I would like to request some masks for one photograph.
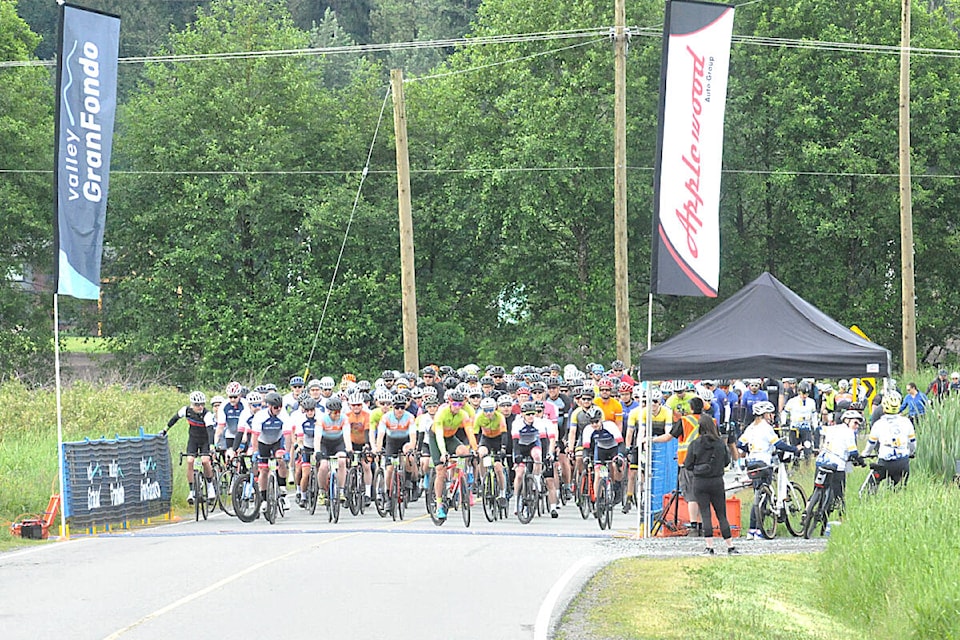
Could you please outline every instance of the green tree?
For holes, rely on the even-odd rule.
[[[50,168],[53,162],[50,142],[53,137],[52,94],[49,69],[34,66],[0,68],[0,169],[0,226],[6,235],[4,252],[0,252],[0,380],[12,375],[30,383],[43,382],[52,378],[52,323],[49,298],[27,291],[36,290],[49,292],[50,287],[45,284],[52,267],[52,209]],[[3,0],[0,4],[0,61],[31,60],[40,39],[16,13],[16,3]]]

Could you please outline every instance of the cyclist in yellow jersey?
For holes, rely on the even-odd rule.
[[[446,477],[446,461],[451,449],[458,455],[464,455],[478,448],[472,425],[473,420],[464,404],[464,395],[456,390],[448,393],[448,402],[439,408],[434,419],[432,435],[429,441],[432,461],[436,470],[435,491],[438,518],[445,518],[446,514],[442,498]],[[468,447],[457,436],[460,431],[465,433],[469,443]]]
[[[478,454],[481,459],[490,454],[501,454],[506,452],[506,441],[509,436],[505,417],[497,409],[497,401],[490,396],[482,400],[480,404],[481,412],[477,414],[474,423],[474,431],[480,436]],[[505,491],[506,487],[503,466],[501,459],[494,459],[494,467],[501,490],[497,500],[505,501]]]
[[[644,441],[647,418],[647,407],[650,407],[653,437],[663,435],[668,425],[672,424],[672,412],[662,405],[662,393],[655,387],[647,393],[642,391],[641,400],[641,406],[630,412],[627,423],[627,432],[625,436],[625,444],[627,448],[629,459],[627,490],[628,499],[623,508],[623,513],[628,513],[635,501],[634,496],[634,491],[637,481],[640,445]]]
[[[666,401],[665,406],[672,411],[677,412],[681,415],[685,415],[691,413],[690,400],[694,396],[695,386],[692,382],[686,382],[678,385],[678,386]]]

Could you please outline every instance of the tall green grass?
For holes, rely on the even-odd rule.
[[[51,495],[58,492],[57,470],[58,466],[56,400],[54,390],[30,390],[13,381],[0,385],[0,404],[5,410],[0,425],[0,524],[5,525],[23,515],[43,512]],[[138,435],[141,425],[148,432],[154,433],[165,427],[167,421],[186,401],[185,395],[171,389],[158,387],[142,391],[127,390],[119,386],[95,387],[85,384],[77,384],[62,391],[62,417],[64,442],[92,438]],[[174,433],[171,448],[176,451],[181,439],[186,442],[186,428],[179,434]]]
[[[960,536],[960,489],[942,482],[940,478],[913,472],[907,487],[903,490],[881,491],[871,499],[860,501],[856,496],[857,485],[848,485],[847,513],[842,525],[835,527],[828,548],[821,557],[818,569],[823,599],[831,614],[864,632],[864,638],[960,638],[960,554],[955,550]]]
[[[960,458],[960,398],[953,396],[943,401],[932,401],[924,416],[917,421],[916,430],[918,445],[915,459],[911,466],[918,471],[948,481],[952,480],[956,469],[955,464]]]

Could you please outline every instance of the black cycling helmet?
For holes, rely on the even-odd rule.
[[[490,385],[492,386],[496,384],[494,380],[490,375],[485,375],[478,380],[481,386],[486,385]]]
[[[464,403],[464,396],[461,392],[454,390],[449,393],[448,398],[449,402],[455,402]]]
[[[393,370],[384,370],[381,375],[381,378],[386,381],[387,380],[394,380],[396,375]]]
[[[506,391],[511,394],[515,394],[522,384],[516,380],[512,380],[506,383]]]
[[[272,391],[264,395],[264,402],[269,406],[276,408],[282,407],[282,398],[278,392]]]
[[[598,407],[593,407],[586,410],[586,413],[591,423],[598,423],[602,421],[603,415],[602,410]]]
[[[396,408],[405,409],[408,405],[408,401],[405,395],[400,394],[395,396],[393,400],[393,406],[396,410]]]
[[[522,403],[520,408],[522,414],[529,415],[535,414],[537,412],[536,403],[531,401]]]
[[[498,365],[491,367],[490,372],[490,376],[505,376],[505,371],[504,367]]]
[[[449,389],[453,389],[457,387],[459,383],[459,381],[456,377],[452,376],[447,376],[443,382],[445,388]]]
[[[300,406],[301,410],[305,411],[310,410],[315,410],[317,406],[317,401],[313,398],[308,396],[308,397],[300,401]]]
[[[334,398],[327,401],[326,408],[328,412],[341,411],[342,409],[342,403],[338,398]]]

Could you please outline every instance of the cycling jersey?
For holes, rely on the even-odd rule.
[[[846,471],[847,461],[856,454],[858,450],[855,432],[843,423],[834,425],[829,425],[822,428],[821,433],[820,452],[816,459],[817,466],[821,466],[835,470]]]
[[[358,414],[353,411],[349,411],[344,414],[349,424],[352,444],[357,447],[361,447],[368,444],[367,435],[370,428],[370,412],[362,408]]]
[[[603,413],[603,419],[616,422],[619,424],[622,423],[623,407],[618,399],[611,397],[605,400],[598,396],[593,401],[596,406],[600,407]]]
[[[672,422],[672,412],[665,407],[660,406],[658,411],[655,412],[652,417],[652,436],[658,436],[666,433],[666,425]],[[646,426],[647,413],[646,408],[642,406],[631,411],[628,417],[628,429],[634,429],[645,430]],[[635,437],[633,441],[635,446],[638,438]]]
[[[405,409],[398,418],[395,411],[390,411],[383,416],[378,427],[378,433],[382,431],[385,432],[387,437],[393,439],[400,439],[409,440],[410,430],[414,427],[415,417],[407,411]]]
[[[195,411],[191,406],[183,406],[168,422],[168,429],[174,425],[180,418],[186,418],[189,428],[189,435],[198,438],[202,435],[206,437],[208,426],[214,426],[214,417],[212,413],[205,408],[199,412]]]
[[[766,391],[760,390],[753,392],[749,388],[741,395],[740,404],[743,408],[743,414],[746,420],[750,420],[749,416],[752,416],[752,407],[756,402],[765,401],[769,401]]]
[[[294,396],[293,392],[289,392],[282,397],[282,408],[289,414],[293,414],[293,412],[299,409],[299,402],[298,398]]]
[[[321,427],[323,440],[328,440],[343,439],[344,435],[344,429],[350,427],[347,418],[341,413],[335,421],[327,412],[318,417],[318,421]]]
[[[296,420],[294,435],[299,438],[303,437],[303,446],[310,449],[315,449],[314,442],[316,427],[317,420],[315,415],[313,418],[308,418],[301,413],[301,419]]]
[[[251,429],[257,436],[257,441],[262,444],[271,445],[279,442],[281,438],[292,434],[293,430],[293,425],[289,415],[282,408],[277,415],[273,415],[269,408],[257,412],[251,423]]]
[[[738,443],[747,450],[746,461],[748,465],[762,465],[767,466],[771,465],[776,443],[780,440],[771,424],[762,419],[748,426],[740,437]]]
[[[621,431],[625,433],[627,429],[630,414],[641,406],[639,402],[631,398],[630,402],[626,404],[621,401],[622,409],[622,414]]]
[[[885,414],[872,425],[868,440],[867,451],[878,450],[878,459],[882,461],[895,460],[906,458],[915,450],[916,440],[913,424],[909,419],[898,414]]]
[[[678,411],[681,413],[689,413],[690,411],[689,401],[692,396],[692,394],[678,392],[670,395],[665,401],[665,406],[672,411]]]
[[[441,437],[446,438],[454,436],[459,429],[464,428],[472,423],[470,416],[466,409],[466,404],[458,411],[454,413],[449,406],[445,404],[439,408],[434,418],[434,423],[433,428],[439,439]]]
[[[584,448],[615,449],[623,442],[623,435],[618,425],[612,421],[604,421],[596,425],[592,425],[584,430],[581,443]]]
[[[542,439],[548,438],[546,427],[542,422],[535,419],[528,424],[521,415],[514,420],[511,431],[511,435],[516,444],[523,446],[530,446],[539,447]]]
[[[239,429],[239,423],[240,417],[246,408],[243,402],[239,401],[236,405],[230,402],[224,403],[219,409],[217,413],[217,422],[218,428],[223,429],[223,433],[226,438],[235,438]]]
[[[489,438],[494,438],[498,437],[506,431],[506,422],[504,416],[497,411],[488,413],[482,411],[477,414],[474,423],[474,432],[479,433]]]
[[[799,394],[789,400],[784,407],[785,412],[788,414],[791,426],[795,428],[812,428],[814,425],[814,416],[817,415],[817,409],[815,401],[808,397]]]

